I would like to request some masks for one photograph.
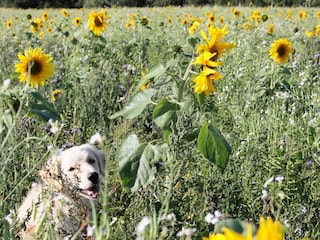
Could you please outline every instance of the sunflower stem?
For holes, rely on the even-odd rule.
[[[183,98],[183,96],[185,85],[187,81],[187,79],[191,71],[194,60],[194,59],[193,55],[192,58],[184,74],[182,83],[179,89],[178,102],[182,102],[181,101]]]

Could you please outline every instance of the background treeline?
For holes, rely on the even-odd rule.
[[[191,5],[204,5],[208,4],[217,5],[225,5],[229,2],[234,6],[247,6],[251,4],[258,7],[265,6],[289,6],[287,7],[295,6],[299,6],[316,7],[320,6],[320,0],[229,0],[231,1],[223,0],[108,0],[43,0],[0,0],[0,7],[32,8],[45,8],[49,7],[53,8],[57,8],[61,7],[68,8],[94,7],[117,6],[140,7],[147,7],[163,6],[174,5],[178,6]]]

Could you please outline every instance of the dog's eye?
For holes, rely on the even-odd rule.
[[[88,159],[88,163],[90,164],[94,164],[95,162],[95,160],[93,159]]]
[[[70,171],[74,171],[76,169],[74,167],[70,167],[69,170]]]

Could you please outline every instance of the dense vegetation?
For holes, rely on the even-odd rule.
[[[0,234],[6,239],[14,239],[21,226],[14,224],[14,213],[34,180],[38,180],[37,172],[50,155],[63,148],[88,142],[97,132],[103,137],[96,146],[106,153],[107,160],[106,177],[100,197],[98,220],[93,223],[96,239],[135,239],[139,233],[142,239],[177,239],[182,230],[191,229],[192,239],[201,239],[214,230],[215,225],[205,221],[207,214],[219,211],[224,215],[218,219],[235,218],[257,225],[261,216],[270,217],[281,222],[286,239],[319,239],[320,179],[320,77],[319,8],[292,8],[218,7],[189,7],[155,8],[105,8],[107,25],[98,37],[88,29],[89,12],[103,9],[0,9],[1,32],[0,43],[0,120],[0,178],[2,185],[0,192]],[[190,63],[195,60],[197,46],[205,42],[201,30],[208,34],[208,24],[222,28],[227,25],[228,32],[222,40],[237,45],[222,55],[219,70],[222,77],[216,85],[218,92],[200,96],[194,92],[194,79],[202,68]],[[30,87],[19,81],[15,66],[19,61],[18,54],[30,48],[40,48],[52,57],[55,67],[54,74],[44,85],[37,88]],[[197,136],[204,125],[210,134],[219,137],[218,128],[232,149],[227,165],[222,167],[200,151]],[[291,42],[294,50],[283,64],[274,61],[269,54],[271,45],[280,38],[284,38]],[[145,151],[137,153],[131,160],[138,165],[143,161],[146,175],[134,172],[135,168],[123,169],[119,163],[132,153],[128,151],[138,144]],[[38,239],[59,239],[48,220],[41,228]],[[223,141],[211,142],[205,152],[212,156],[226,145]],[[137,226],[146,217],[150,220],[141,233],[137,231]],[[130,110],[114,116],[133,102],[134,96],[140,97]],[[209,148],[219,144],[219,148]]]

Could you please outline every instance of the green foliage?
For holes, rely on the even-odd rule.
[[[263,8],[258,10],[270,17],[266,22],[256,23],[247,31],[242,28],[255,8],[242,8],[233,2],[241,12],[241,17],[235,19],[229,7],[139,8],[107,8],[109,16],[107,30],[98,38],[87,30],[87,15],[91,10],[69,10],[69,18],[61,16],[60,10],[47,10],[53,21],[51,34],[45,31],[50,23],[44,20],[44,38],[30,31],[30,18],[38,18],[46,10],[1,10],[1,31],[0,48],[4,54],[0,55],[0,177],[2,184],[0,192],[1,222],[0,235],[13,240],[22,227],[14,223],[10,226],[5,220],[10,211],[17,209],[33,182],[39,179],[37,172],[52,154],[61,148],[88,142],[93,134],[100,132],[105,140],[98,147],[106,153],[107,163],[106,176],[92,224],[97,239],[137,239],[137,225],[146,215],[151,220],[143,233],[146,239],[176,239],[178,232],[185,228],[197,228],[191,239],[201,239],[223,225],[236,229],[245,222],[257,226],[260,216],[271,217],[280,221],[285,227],[285,239],[319,238],[320,181],[319,176],[319,88],[319,44],[316,37],[307,38],[304,33],[316,26],[318,9],[291,8],[293,18],[289,21],[285,15],[289,8]],[[217,18],[223,16],[228,29],[227,41],[238,43],[237,47],[223,57],[224,64],[219,69],[223,77],[217,84],[218,92],[209,97],[193,94],[193,80],[197,70],[190,62],[201,35],[198,31],[207,29],[206,12],[213,12]],[[52,55],[55,65],[55,74],[45,85],[36,90],[24,86],[13,73],[18,53],[30,47],[42,47],[43,51]],[[281,36],[293,42],[295,52],[284,66],[274,64],[268,53],[270,45]],[[204,18],[196,34],[189,37],[188,25],[182,25],[180,20],[189,15]],[[214,225],[204,221],[206,214],[216,210],[221,211],[227,220]],[[60,238],[49,223],[42,229],[41,237]],[[137,27],[125,29],[126,18],[132,13],[137,14]],[[295,18],[301,9],[308,11],[308,18],[300,21]],[[51,92],[59,88],[62,92],[55,101],[51,100]],[[268,23],[275,23],[274,35],[266,34]],[[149,19],[149,28],[142,26],[139,20],[143,15]],[[83,24],[77,28],[72,21],[77,16],[81,17]],[[13,18],[11,29],[6,28],[6,21]],[[169,16],[173,19],[171,25],[166,21]],[[55,118],[60,121],[45,121],[49,118]],[[140,90],[147,83],[147,90]],[[145,77],[141,77],[141,72],[146,72]]]
[[[220,171],[224,172],[230,153],[231,155],[231,148],[227,142],[221,134],[210,124],[204,124],[201,128],[199,133],[198,140],[198,148],[199,150],[203,155],[205,157],[209,160],[216,164]]]

